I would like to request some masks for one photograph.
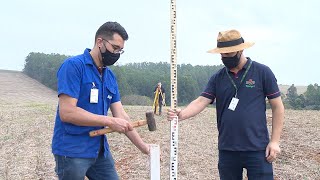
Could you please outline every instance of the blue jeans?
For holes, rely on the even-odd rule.
[[[218,167],[221,180],[242,180],[243,168],[246,168],[248,177],[249,180],[273,180],[273,172],[272,163],[267,162],[265,155],[265,151],[223,151],[219,150],[219,160]]]
[[[59,180],[83,180],[86,175],[90,180],[118,180],[119,178],[116,171],[111,153],[109,153],[107,157],[104,157],[102,152],[100,152],[97,158],[73,158],[64,156],[54,155],[56,163],[55,171],[59,178]]]

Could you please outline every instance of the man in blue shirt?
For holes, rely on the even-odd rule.
[[[243,168],[246,168],[249,180],[269,180],[273,179],[273,172],[272,163],[280,152],[279,142],[283,125],[284,113],[284,109],[276,79],[269,67],[251,60],[249,57],[245,57],[243,53],[244,49],[251,47],[255,43],[245,42],[239,32],[235,30],[226,31],[219,32],[217,40],[217,48],[207,51],[210,53],[220,53],[222,61],[225,67],[221,69],[211,77],[205,89],[198,98],[191,102],[185,109],[169,110],[167,114],[168,120],[172,120],[177,114],[179,120],[183,120],[195,116],[216,100],[217,126],[219,133],[218,141],[219,157],[218,168],[221,180],[242,180]],[[269,140],[266,117],[266,99],[267,97],[272,109],[272,129],[271,140]]]
[[[98,130],[107,126],[117,132],[124,133],[141,152],[149,155],[149,145],[143,142],[139,135],[133,128],[129,122],[130,118],[125,111],[121,103],[116,77],[108,67],[114,64],[119,58],[124,51],[124,42],[128,39],[128,35],[125,29],[117,22],[106,22],[97,31],[95,37],[95,44],[92,50],[86,48],[83,54],[69,58],[62,64],[57,73],[59,105],[57,111],[52,144],[52,151],[54,155],[56,163],[56,172],[60,180],[83,180],[86,175],[89,179],[106,180],[116,180],[118,177],[110,151],[106,135],[94,137],[89,137],[89,132],[93,130]],[[110,107],[113,117],[106,116]]]

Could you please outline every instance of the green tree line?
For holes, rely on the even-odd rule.
[[[30,77],[37,80],[38,81],[48,87],[55,90],[57,89],[57,84],[56,73],[59,67],[64,60],[70,56],[68,56],[57,54],[48,54],[31,52],[27,57],[26,56],[23,72]]]
[[[307,88],[307,91],[304,93],[299,95],[297,92],[297,88],[296,88],[293,83],[288,89],[285,100],[285,102],[290,108],[297,109],[303,109],[320,110],[320,88],[318,84],[313,84],[315,85],[310,84]]]
[[[116,65],[110,67],[116,75],[118,82],[120,92],[122,97],[122,102],[125,104],[140,105],[149,105],[153,102],[154,94],[154,90],[157,83],[161,82],[166,91],[166,104],[170,105],[170,89],[170,74],[171,64],[164,62],[155,63],[151,62],[143,62],[141,63],[131,63],[123,65]],[[221,68],[224,67],[222,65],[214,66],[199,66],[201,65],[194,66],[187,64],[177,65],[178,90],[178,105],[185,105],[197,98],[205,87],[210,77]],[[25,59],[24,73],[40,82],[53,90],[57,90],[57,84],[56,73],[62,62],[70,56],[55,54],[48,54],[31,52]],[[311,109],[320,110],[320,89],[319,84],[309,85],[305,93],[299,95],[294,84],[285,92],[281,92],[286,108],[301,109]]]

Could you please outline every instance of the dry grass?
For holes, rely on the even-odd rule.
[[[54,172],[54,161],[51,151],[51,140],[57,101],[56,94],[35,81],[19,73],[0,72],[0,150],[0,179],[8,180],[31,179],[56,179]],[[315,180],[320,179],[320,111],[299,111],[287,110],[285,117],[285,126],[281,142],[282,154],[274,164],[275,174],[275,179],[309,179]],[[208,108],[195,118],[180,123],[179,132],[178,178],[182,180],[193,179],[209,180],[218,179],[217,162],[217,135],[215,109]],[[148,157],[139,152],[123,134],[114,133],[107,136],[110,144],[119,174],[123,180],[134,180],[149,179]],[[169,179],[170,126],[164,116],[156,116],[157,126],[157,131],[149,132],[146,127],[141,127],[137,130],[146,142],[160,145],[162,154],[161,169],[161,180]],[[133,120],[144,119],[145,113],[152,107],[135,106],[126,106],[125,108]],[[267,115],[270,116],[270,110]]]

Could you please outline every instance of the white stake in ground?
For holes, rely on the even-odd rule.
[[[150,179],[153,180],[160,180],[160,149],[159,145],[153,144],[151,144],[150,147]]]
[[[171,45],[171,109],[176,109],[177,107],[177,65],[176,56],[177,58],[176,49],[176,2],[175,0],[171,0],[171,31],[170,35]],[[178,117],[175,117],[171,122],[170,144],[171,148],[170,155],[170,180],[177,180],[178,166]]]

